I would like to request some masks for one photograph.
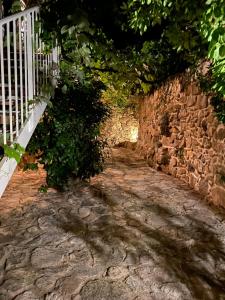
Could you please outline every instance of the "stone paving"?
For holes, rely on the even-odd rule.
[[[114,149],[113,159],[108,163],[104,173],[94,178],[90,184],[72,184],[67,192],[61,193],[51,190],[46,194],[37,193],[37,189],[44,180],[44,172],[16,173],[4,196],[0,201],[0,300],[70,300],[128,300],[173,300],[210,299],[221,300],[225,299],[225,223],[224,212],[211,207],[195,193],[183,183],[171,177],[150,168],[131,151],[124,149]]]

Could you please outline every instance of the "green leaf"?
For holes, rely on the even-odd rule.
[[[214,10],[214,14],[216,18],[219,18],[221,15],[221,9],[218,5]]]
[[[64,33],[68,32],[68,26],[66,25],[62,27],[61,30],[61,34],[66,34]]]
[[[68,88],[66,84],[64,85],[63,85],[62,89],[62,93],[65,94],[67,93]]]
[[[217,42],[219,38],[220,33],[220,29],[218,28],[212,33],[211,37],[213,41]]]
[[[42,193],[47,193],[48,189],[48,186],[44,185],[43,185],[39,188],[39,192]]]
[[[219,53],[220,57],[224,58],[225,56],[225,45],[222,45],[219,49]]]
[[[10,145],[12,146],[7,145],[3,145],[4,150],[4,154],[8,157],[10,158],[14,158],[15,159],[17,163],[19,163],[21,158],[22,154],[24,154],[25,150],[23,147],[16,143],[14,144]]]

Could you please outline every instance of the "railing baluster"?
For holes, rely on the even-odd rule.
[[[6,114],[5,97],[5,76],[4,59],[4,48],[3,50],[4,45],[3,34],[5,31],[5,26],[1,25],[0,26],[0,47],[1,65],[1,81],[2,99],[2,113],[3,131],[3,142],[5,145],[7,141],[6,130]]]
[[[25,118],[29,117],[28,116],[28,73],[27,75],[28,68],[27,64],[28,59],[27,46],[27,14],[24,18],[24,57],[25,79]]]
[[[35,95],[36,93],[36,85],[35,62],[35,52],[36,46],[35,31],[34,27],[35,21],[35,12],[33,11],[31,15],[31,35],[32,51],[32,64],[33,80],[33,93],[31,94]]]
[[[36,81],[36,91],[35,96],[38,95],[39,91],[39,52],[38,54],[39,48],[39,43],[38,32],[35,32],[35,67],[36,77],[35,75]],[[35,21],[38,22],[38,14],[36,11],[35,17]]]
[[[13,130],[12,113],[12,87],[11,70],[11,52],[10,54],[11,43],[10,38],[11,40],[10,27],[10,22],[8,22],[7,25],[7,51],[8,69],[8,101],[7,101],[9,108],[9,117],[10,135],[10,141],[12,144],[13,140]]]
[[[33,86],[33,79],[34,81],[33,74],[33,58],[32,31],[32,15],[30,12],[27,16],[27,46],[26,44],[27,50],[27,75],[29,79],[27,83],[28,84],[27,88],[28,96],[28,101],[33,100],[33,91],[34,93]],[[26,101],[26,115],[28,112],[27,110],[29,109],[28,104]],[[27,118],[27,115],[26,116]]]
[[[15,85],[14,83],[15,91],[15,100],[16,118],[16,137],[18,137],[19,133],[19,119],[18,102],[18,67],[17,62],[18,58],[17,55],[17,38],[16,33],[17,35],[16,28],[16,20],[14,20],[13,23],[13,34],[14,52],[14,67]]]
[[[25,125],[27,120],[34,105],[29,105],[29,100],[33,100],[35,96],[50,96],[46,94],[46,87],[48,83],[48,79],[52,76],[56,75],[55,65],[58,61],[57,47],[50,53],[45,53],[45,47],[43,42],[40,38],[41,28],[37,32],[35,29],[35,22],[39,20],[39,10],[37,7],[17,14],[14,16],[10,16],[0,21],[0,60],[1,64],[0,68],[1,80],[1,98],[0,107],[2,123],[0,133],[4,143],[10,142],[13,143],[19,135]]]
[[[45,81],[44,80],[44,60],[43,47],[43,43],[41,39],[40,42],[40,69],[41,75],[40,90],[42,96],[43,94],[43,86]]]
[[[40,19],[40,16],[38,12],[37,14],[38,27],[37,32],[37,41],[36,45],[37,63],[37,92],[36,94],[37,96],[41,94],[41,36],[41,27],[39,23]]]
[[[23,91],[23,65],[22,48],[22,17],[19,17],[19,51],[20,69],[20,105],[21,103],[20,107],[21,123],[21,127],[22,127],[24,122],[23,103],[23,96],[24,98]]]
[[[45,67],[45,84],[47,87],[48,73],[48,54],[45,54],[45,61],[44,59]]]

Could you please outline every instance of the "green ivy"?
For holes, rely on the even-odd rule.
[[[5,156],[11,159],[11,158],[15,159],[17,163],[19,163],[23,154],[25,153],[25,151],[24,147],[23,147],[17,143],[13,143],[12,145],[2,144],[0,146],[0,157],[3,158]]]

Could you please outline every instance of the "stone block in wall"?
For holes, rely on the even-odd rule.
[[[170,170],[170,174],[175,177],[179,177],[177,175],[177,170],[179,169],[175,167],[171,169]]]
[[[192,95],[192,86],[189,84],[186,89],[186,94],[185,92],[186,96]]]
[[[207,121],[208,120],[204,119],[202,120],[201,121],[200,127],[201,125],[201,128],[205,131],[203,132],[207,132],[208,126]]]
[[[162,145],[165,146],[169,146],[171,142],[171,141],[170,137],[163,136],[161,140]]]
[[[170,160],[170,164],[169,165],[171,169],[175,167],[176,165],[177,167],[177,159],[174,157],[173,156]]]
[[[201,109],[207,108],[208,104],[209,104],[208,97],[205,95],[198,95],[197,98],[197,107]]]
[[[210,159],[213,157],[214,157],[215,153],[213,149],[212,148],[208,150],[207,148],[207,152],[204,153],[208,153],[207,154]]]
[[[204,166],[204,174],[209,174],[210,170],[209,164],[211,163],[209,162],[207,162]]]
[[[177,126],[173,126],[170,131],[175,134],[178,134],[179,132],[179,128],[178,130]]]
[[[212,167],[214,167],[214,172],[215,176],[214,180],[215,184],[224,186],[225,188],[225,165],[221,164],[216,164]]]
[[[204,166],[201,160],[197,160],[197,164],[196,167],[199,174],[202,174],[203,172],[203,168]]]
[[[187,183],[189,183],[189,177],[187,175],[183,175],[178,178]]]
[[[197,83],[195,82],[191,84],[191,90],[192,88],[191,93],[193,95],[197,95],[201,92],[199,87]]]
[[[200,144],[198,138],[193,137],[192,139],[192,143],[191,146],[193,149],[197,149],[197,147],[201,145],[201,142]]]
[[[187,112],[188,111],[184,109],[180,111],[178,115],[179,119],[180,119],[183,120],[181,119],[185,120],[188,115]]]
[[[181,148],[185,148],[186,146],[186,139],[185,141],[184,137],[180,136],[182,137],[177,137],[179,138],[178,142],[179,140],[178,147]]]
[[[198,185],[198,188],[199,192],[203,195],[207,195],[209,191],[209,184],[207,179],[201,179]]]
[[[216,127],[214,127],[210,126],[209,128],[208,126],[207,133],[210,138],[212,138],[213,137],[216,131]]]
[[[224,140],[225,138],[225,126],[221,124],[222,125],[219,125],[215,133],[214,138],[218,140]]]
[[[224,142],[213,140],[212,143],[212,148],[216,153],[220,153],[221,150],[224,146]]]
[[[202,140],[202,146],[207,149],[210,149],[212,146],[211,138],[210,140],[209,138],[204,136]]]
[[[211,127],[212,125],[216,119],[217,122],[217,126],[218,125],[218,121],[215,116],[214,112],[208,116],[207,119],[208,125],[209,123]]]
[[[184,175],[186,175],[187,171],[186,168],[179,168],[177,171],[177,175],[179,176]]]
[[[194,165],[194,163],[193,165],[190,161],[187,165],[187,171],[190,173],[194,172],[196,167]]]
[[[187,148],[191,148],[192,144],[192,137],[188,137],[185,139],[186,145]]]
[[[198,176],[197,178],[196,174],[192,173],[188,175],[189,179],[189,185],[194,188],[197,189],[196,186],[197,188],[198,180]]]
[[[225,188],[224,188],[220,186],[214,186],[211,191],[212,198],[214,203],[217,205],[221,206],[225,208]]]
[[[190,107],[196,104],[197,98],[196,96],[190,95],[187,97],[187,106]]]
[[[193,150],[189,148],[190,149],[185,148],[184,151],[184,155],[188,161],[192,159],[194,155]]]

